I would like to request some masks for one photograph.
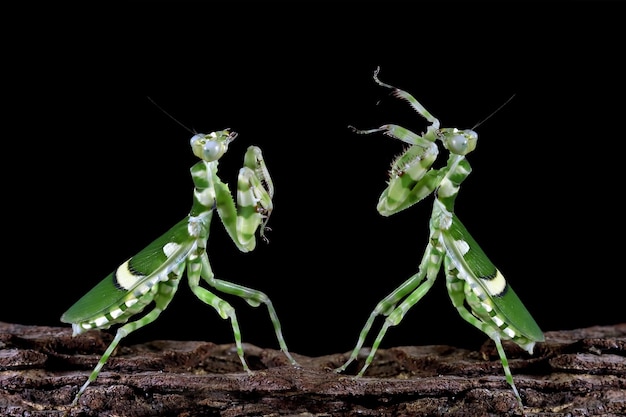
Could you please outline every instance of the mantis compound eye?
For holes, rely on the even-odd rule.
[[[195,134],[190,140],[190,142],[194,155],[208,162],[216,161],[227,151],[227,145],[219,140],[212,139],[216,137],[215,132],[207,135],[203,134]]]
[[[442,132],[444,136],[443,141],[445,147],[451,152],[458,155],[466,155],[475,149],[478,134],[471,130],[459,130],[455,128],[450,130],[446,130]]]
[[[209,161],[213,161],[218,159],[223,153],[223,145],[214,141],[209,141],[204,144],[203,149],[203,159]]]

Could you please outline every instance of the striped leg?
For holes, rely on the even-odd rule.
[[[409,93],[403,90],[385,83],[381,81],[378,77],[380,67],[378,67],[373,74],[373,78],[376,83],[381,86],[392,90],[392,95],[398,98],[406,100],[410,104],[412,108],[428,121],[431,123],[432,130],[436,130],[440,128],[440,123],[438,119],[433,116]]]
[[[351,127],[354,132],[360,134],[368,134],[379,132],[408,144],[410,146],[392,162],[389,172],[390,179],[387,186],[380,196],[377,209],[381,215],[388,216],[403,210],[420,201],[432,193],[441,181],[445,171],[431,168],[436,159],[439,152],[433,137],[420,136],[400,126],[392,124],[388,124],[375,129],[361,130]]]
[[[267,240],[265,233],[266,225],[273,209],[272,199],[274,191],[272,180],[265,165],[261,151],[258,147],[250,146],[244,158],[244,165],[239,172],[237,186],[237,204],[236,207],[228,186],[220,181],[215,171],[210,178],[215,194],[217,211],[229,235],[238,248],[243,252],[253,251],[256,245],[255,232],[259,229],[261,239]]]
[[[367,368],[372,362],[376,352],[389,327],[399,324],[409,309],[417,303],[431,288],[437,276],[442,261],[443,253],[439,245],[433,246],[432,242],[438,242],[433,235],[430,242],[427,246],[426,250],[417,273],[412,276],[377,304],[359,335],[358,341],[349,358],[343,365],[334,371],[342,372],[356,359],[376,318],[381,315],[387,316],[372,346],[364,365],[359,371],[358,376],[362,376]],[[422,282],[425,277],[426,281]]]
[[[207,254],[205,252],[201,258],[202,264],[202,278],[212,287],[227,294],[230,294],[244,299],[250,306],[257,307],[264,303],[267,308],[280,348],[293,366],[299,365],[289,352],[282,333],[282,328],[279,319],[272,302],[266,294],[260,291],[219,279],[216,279],[210,266]],[[229,317],[236,320],[234,310],[231,314],[226,310],[218,310],[223,318]],[[240,340],[239,329],[235,327],[236,321],[233,321],[233,328],[235,335],[235,340]]]
[[[140,319],[126,324],[118,329],[113,340],[106,350],[93,370],[86,382],[82,385],[70,406],[75,406],[82,395],[90,384],[96,380],[101,370],[122,339],[131,333],[153,322],[169,304],[173,298],[177,290],[180,279],[184,269],[184,264],[180,264],[177,271],[171,272],[167,281],[158,283],[152,287],[151,291],[147,293],[136,302],[136,309],[126,311],[131,315],[142,310],[147,305],[154,301],[155,305],[153,309]]]
[[[497,349],[505,375],[507,383],[510,385],[521,409],[523,410],[523,403],[514,382],[512,374],[509,367],[508,360],[501,342],[502,339],[510,339],[503,331],[494,324],[492,316],[494,315],[493,310],[486,306],[472,290],[471,285],[464,280],[459,278],[459,272],[450,258],[446,257],[445,261],[446,277],[446,284],[451,301],[453,305],[463,319],[484,333],[493,340]],[[466,302],[470,307],[472,311],[468,310],[466,306]]]

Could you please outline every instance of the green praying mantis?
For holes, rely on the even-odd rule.
[[[454,204],[460,185],[472,171],[465,156],[475,149],[478,135],[472,130],[460,130],[456,128],[440,128],[440,121],[432,115],[409,93],[380,81],[378,77],[379,68],[373,73],[376,84],[391,90],[393,96],[404,100],[430,124],[421,136],[397,125],[389,124],[370,130],[359,130],[351,126],[357,134],[369,134],[379,132],[409,144],[408,148],[392,163],[388,185],[380,197],[377,208],[382,216],[389,216],[411,207],[431,194],[435,196],[429,227],[429,240],[417,272],[379,302],[371,313],[359,335],[357,343],[347,361],[335,371],[342,372],[358,357],[375,319],[381,315],[386,317],[366,359],[357,376],[362,376],[372,361],[381,342],[389,327],[398,325],[409,310],[430,290],[443,264],[446,277],[446,285],[452,303],[462,318],[483,332],[494,341],[508,382],[512,389],[519,405],[523,409],[522,400],[514,382],[501,340],[510,340],[531,354],[536,343],[544,340],[543,333],[511,287],[469,233],[454,212]],[[431,168],[438,155],[438,140],[450,154],[446,165],[439,169]]]
[[[206,251],[212,217],[216,210],[230,237],[241,252],[249,252],[255,248],[257,229],[261,238],[266,240],[265,232],[273,207],[274,186],[259,147],[249,146],[238,176],[236,205],[228,187],[218,176],[218,163],[238,134],[227,129],[206,134],[195,134],[190,141],[193,154],[201,159],[190,170],[194,185],[192,208],[187,216],[137,254],[123,263],[80,299],[62,315],[61,321],[72,325],[74,335],[93,329],[106,329],[115,324],[125,324],[117,330],[114,338],[91,373],[74,398],[73,407],[90,384],[94,381],[121,340],[134,331],[156,320],[173,298],[185,270],[191,290],[200,300],[214,308],[223,319],[230,319],[238,356],[245,371],[250,372],[244,356],[239,326],[234,308],[226,301],[200,285],[200,277],[211,287],[224,293],[240,297],[253,307],[263,304],[267,307],[280,347],[292,365],[298,365],[288,350],[282,334],[280,322],[270,299],[263,292],[215,278]],[[136,321],[126,322],[143,311],[149,306],[153,307]]]

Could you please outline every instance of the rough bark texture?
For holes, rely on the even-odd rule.
[[[487,341],[479,352],[444,346],[409,346],[381,350],[363,378],[337,374],[331,370],[342,364],[347,357],[344,352],[315,358],[295,355],[302,367],[291,367],[280,351],[245,344],[246,357],[254,372],[250,374],[244,372],[232,345],[217,345],[206,342],[156,341],[138,345],[120,347],[82,397],[76,407],[67,407],[111,340],[110,335],[98,331],[72,338],[70,328],[27,326],[0,322],[0,416],[60,416],[67,411],[70,416],[420,416],[501,416],[521,414],[511,390],[504,378],[502,368],[493,344]],[[524,400],[526,415],[609,416],[626,415],[626,328],[625,324],[546,333],[546,342],[538,344],[532,358],[512,343],[505,345],[516,384]],[[354,373],[361,362],[348,370]]]

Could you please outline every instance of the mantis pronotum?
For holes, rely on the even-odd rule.
[[[218,162],[238,134],[227,129],[207,134],[195,134],[190,141],[192,151],[200,160],[190,169],[194,185],[193,203],[190,213],[168,231],[120,266],[80,299],[61,316],[61,321],[72,324],[74,336],[91,329],[106,329],[112,325],[125,323],[133,316],[141,312],[149,305],[154,306],[143,317],[119,327],[113,340],[74,399],[72,405],[76,404],[90,383],[94,381],[120,341],[130,333],[154,321],[173,299],[184,271],[186,271],[190,288],[199,299],[214,308],[223,319],[230,319],[238,355],[245,371],[250,372],[244,356],[239,326],[234,308],[227,302],[200,285],[200,277],[216,290],[243,298],[252,306],[266,305],[281,349],[293,365],[297,364],[289,352],[283,337],[279,320],[271,301],[263,292],[215,278],[206,251],[211,220],[216,210],[234,244],[243,252],[253,251],[256,244],[255,232],[260,228],[260,237],[265,239],[266,225],[273,208],[273,184],[259,148],[253,145],[248,148],[238,177],[236,206],[227,185],[218,178]]]
[[[376,317],[382,315],[386,318],[358,375],[362,376],[372,360],[388,328],[399,324],[408,310],[416,304],[431,288],[443,263],[446,277],[446,284],[452,303],[462,318],[483,332],[494,341],[508,382],[521,408],[522,402],[511,373],[501,340],[510,340],[532,354],[535,343],[545,340],[542,331],[498,269],[490,261],[454,213],[454,204],[460,185],[471,172],[471,168],[465,156],[476,148],[477,134],[472,130],[459,130],[455,128],[440,128],[440,123],[411,94],[379,81],[377,68],[373,78],[380,86],[391,89],[394,96],[405,100],[431,124],[421,136],[399,126],[390,124],[369,130],[351,129],[360,134],[380,132],[411,145],[392,163],[388,186],[380,197],[377,208],[382,215],[389,216],[413,205],[431,194],[435,195],[430,224],[430,236],[418,271],[377,304],[360,333],[356,346],[345,364],[338,368],[337,373],[343,371],[357,358]],[[450,153],[446,166],[439,169],[430,168],[438,156],[437,139]]]

